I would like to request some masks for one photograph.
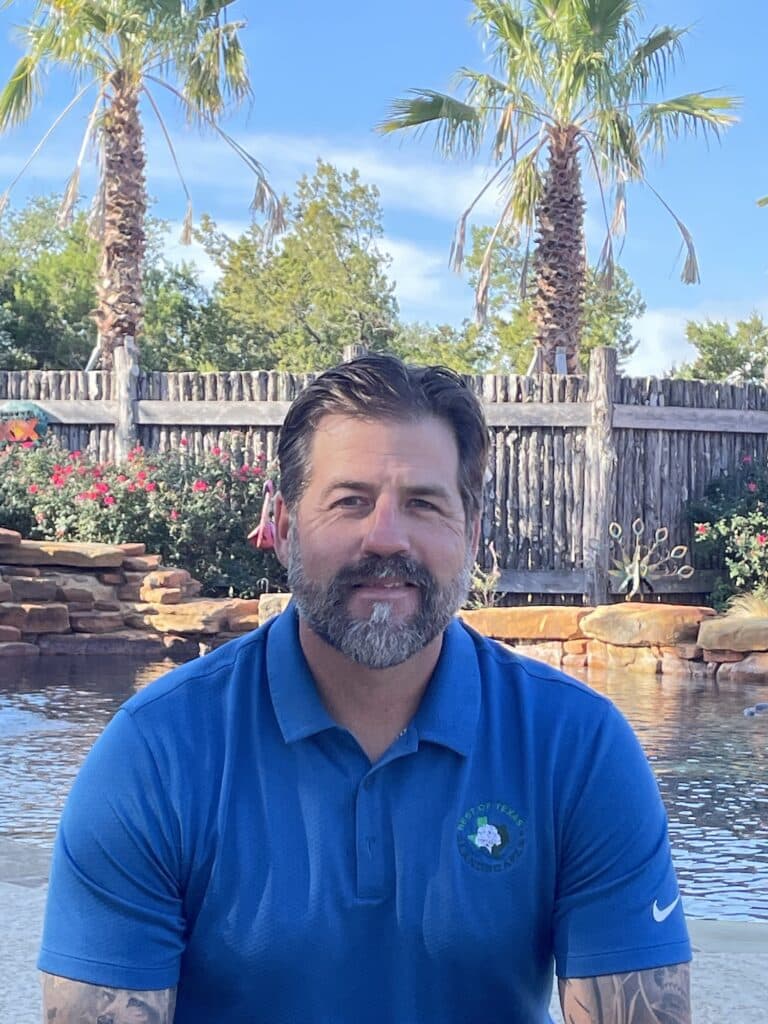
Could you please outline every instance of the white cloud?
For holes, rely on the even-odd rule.
[[[447,251],[420,246],[408,240],[387,237],[382,241],[381,250],[389,254],[393,260],[388,273],[395,284],[395,292],[404,320],[424,320],[436,323],[457,323],[472,313],[472,302],[471,291],[464,277],[453,272],[447,267]]]
[[[635,335],[640,341],[638,348],[627,364],[625,372],[629,375],[643,376],[648,375],[659,376],[673,367],[693,360],[696,356],[696,350],[687,340],[685,334],[686,325],[689,320],[704,321],[708,319],[735,321],[749,316],[753,310],[768,315],[768,298],[749,305],[719,302],[707,302],[687,308],[677,307],[650,309],[635,323]]]

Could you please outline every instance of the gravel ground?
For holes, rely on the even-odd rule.
[[[768,923],[709,921],[694,919],[689,921],[694,950],[692,974],[693,1024],[753,1024],[766,1019],[766,994],[768,990]],[[0,940],[3,968],[0,972],[0,1024],[40,1024],[41,1017],[38,980],[35,965],[45,898],[48,855],[38,848],[0,838],[0,905],[3,923]],[[557,1024],[563,1023],[554,997],[551,1012]]]

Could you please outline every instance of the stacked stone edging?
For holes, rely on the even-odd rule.
[[[258,600],[199,598],[201,586],[186,570],[162,567],[159,555],[147,554],[142,544],[105,545],[26,541],[16,532],[0,528],[0,657],[51,654],[129,654],[142,657],[170,657],[183,661],[258,626]]]

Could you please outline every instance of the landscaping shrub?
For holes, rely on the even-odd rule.
[[[734,595],[751,593],[768,598],[768,473],[764,464],[759,463],[752,455],[745,454],[733,476],[723,476],[709,485],[702,501],[691,506],[695,542],[703,548],[705,553],[714,554],[726,568],[727,576],[720,580],[712,596],[715,607],[723,608]]]
[[[160,453],[134,448],[124,464],[100,463],[89,453],[69,452],[54,439],[37,446],[8,445],[0,450],[0,526],[19,531],[29,539],[114,543],[141,542],[149,552],[160,554],[164,565],[184,568],[202,583],[204,595],[252,597],[265,590],[283,590],[283,572],[272,551],[253,550],[245,538],[258,521],[267,471],[262,460],[249,467],[229,449],[214,448],[203,457],[191,457],[184,448]]]

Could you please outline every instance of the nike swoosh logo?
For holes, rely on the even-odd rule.
[[[657,901],[654,901],[652,909],[653,919],[658,923],[662,923],[668,918],[675,908],[680,900],[680,896],[679,893],[675,900],[670,904],[664,908],[660,908]]]

